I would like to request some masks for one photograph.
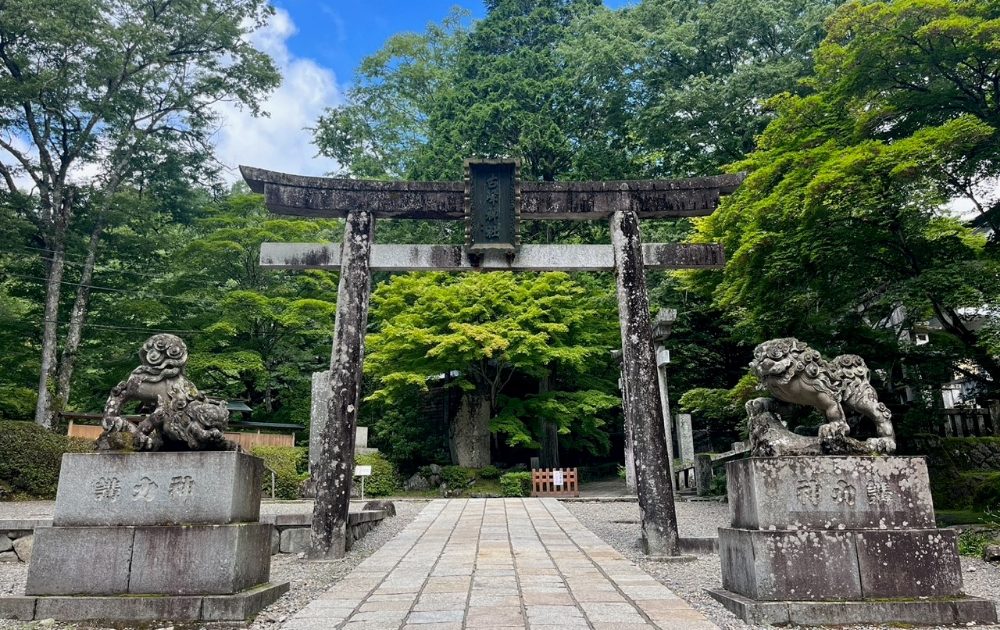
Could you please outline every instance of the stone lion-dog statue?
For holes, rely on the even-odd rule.
[[[130,373],[128,378],[113,388],[103,410],[102,425],[104,430],[97,443],[100,450],[133,449],[143,451],[174,450],[234,450],[237,446],[225,438],[229,415],[226,401],[207,399],[183,373],[188,360],[188,350],[183,340],[173,334],[158,334],[149,338],[142,346],[139,353],[141,365]],[[122,415],[123,406],[130,401],[140,401],[140,411],[154,407],[141,420],[134,422]]]
[[[759,456],[832,454],[851,455],[894,452],[896,448],[895,436],[889,409],[879,399],[869,380],[870,373],[863,359],[856,355],[840,355],[828,362],[815,350],[795,338],[778,338],[759,344],[755,349],[750,368],[760,381],[760,388],[768,391],[774,398],[757,398],[746,403],[749,421],[752,454]],[[820,426],[818,437],[801,436],[788,430],[780,419],[782,406],[801,405],[815,408],[825,416],[826,423]],[[851,430],[856,427],[861,416],[874,422],[876,436],[862,442],[849,436]]]

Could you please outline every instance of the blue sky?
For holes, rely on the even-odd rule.
[[[296,55],[313,59],[319,63],[332,69],[341,83],[349,83],[358,64],[362,58],[378,50],[389,36],[402,31],[423,31],[429,22],[441,22],[456,6],[469,10],[474,18],[482,17],[486,13],[482,1],[430,0],[367,0],[363,2],[348,0],[276,0],[275,6],[287,11],[298,28],[297,34],[288,40],[289,49]],[[625,5],[627,0],[605,0],[606,5],[615,8]]]
[[[237,166],[243,164],[303,175],[324,175],[337,170],[338,165],[331,160],[317,156],[309,129],[326,109],[343,103],[356,68],[362,59],[380,49],[388,38],[397,33],[408,31],[423,32],[429,23],[442,21],[457,5],[467,9],[474,18],[482,17],[486,11],[481,0],[318,0],[273,0],[277,12],[267,26],[251,35],[253,44],[273,57],[283,76],[282,85],[262,104],[269,117],[257,118],[227,105],[219,106],[222,124],[216,136],[216,156],[228,169],[228,181],[239,180]],[[604,0],[607,6],[616,9],[635,0]]]

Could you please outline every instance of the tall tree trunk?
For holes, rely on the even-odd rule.
[[[85,260],[72,311],[67,336],[60,363],[57,386],[57,396],[58,410],[62,411],[67,407],[71,391],[71,384],[74,367],[82,337],[82,331],[85,323],[89,305],[90,286],[92,282],[97,250],[104,228],[103,223],[98,223],[92,231]]]
[[[449,430],[449,444],[453,464],[466,467],[479,468],[487,466],[491,463],[490,442],[490,432],[491,406],[487,396],[480,392],[470,392],[463,395]]]
[[[65,264],[64,244],[61,237],[50,243],[52,259],[50,263],[47,283],[43,327],[41,364],[35,416],[35,422],[43,427],[50,428],[52,424],[50,381],[56,367],[58,313],[62,279],[64,274]]]
[[[61,195],[53,195],[50,221],[51,233],[47,235],[46,244],[52,254],[48,272],[44,313],[41,360],[38,393],[35,416],[35,423],[47,428],[52,427],[52,398],[49,386],[57,366],[58,318],[62,284],[65,268],[65,236],[72,210],[73,194],[71,190],[64,190]]]
[[[541,428],[539,461],[542,468],[560,468],[559,449],[559,439],[558,424],[550,420],[543,420]],[[551,373],[547,373],[539,382],[538,394],[546,394],[549,390]]]

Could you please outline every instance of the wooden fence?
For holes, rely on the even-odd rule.
[[[978,437],[1000,435],[1000,423],[997,418],[992,417],[989,409],[972,408],[968,409],[956,408],[944,411],[940,416],[941,420],[937,427],[937,433],[942,436],[951,437]]]
[[[559,468],[555,469],[532,469],[531,497],[557,497],[561,496],[578,497],[579,493],[578,472],[577,468]]]
[[[226,438],[242,447],[247,452],[254,446],[281,446],[290,447],[294,446],[294,435],[287,434],[263,433],[259,432],[254,433],[226,432]],[[101,426],[75,424],[71,419],[68,426],[68,436],[72,437],[95,440],[100,436],[102,430]]]

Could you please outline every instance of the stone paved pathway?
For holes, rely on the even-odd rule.
[[[589,531],[555,499],[454,499],[432,501],[404,531],[283,625],[286,630],[389,629],[537,628],[553,630],[557,628],[698,630],[716,627],[689,605]]]

